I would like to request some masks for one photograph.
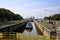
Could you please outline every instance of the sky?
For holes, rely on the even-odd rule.
[[[15,13],[15,14],[19,14],[24,18],[29,18],[34,16],[36,18],[45,18],[43,17],[48,16],[58,13],[60,13],[60,0],[0,0],[0,8],[3,8],[8,9]]]

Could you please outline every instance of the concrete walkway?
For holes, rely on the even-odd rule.
[[[46,28],[51,31],[57,31],[52,29],[56,29],[56,26],[47,22],[42,21],[44,22],[38,21],[36,21],[40,23],[39,24],[44,26]]]

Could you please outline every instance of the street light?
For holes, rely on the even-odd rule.
[[[45,10],[47,9],[43,10],[46,11],[51,12],[52,15],[53,11],[49,10]]]
[[[43,11],[47,11],[51,12],[52,15],[53,11],[51,10],[46,10],[46,9]],[[54,20],[55,26],[56,24],[55,20],[56,19],[52,18]]]
[[[52,12],[54,11],[48,10],[45,9],[44,11],[48,11]]]
[[[56,19],[52,18],[54,22],[54,26],[53,29],[54,27],[56,32],[58,31],[55,29],[57,29],[55,20]],[[43,11],[47,11],[51,12],[52,15],[53,11],[51,10],[46,10],[46,9]]]

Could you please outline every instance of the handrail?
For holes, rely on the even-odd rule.
[[[55,40],[59,38],[60,38],[59,36],[50,36],[52,37],[47,36],[47,37],[42,35],[32,34],[26,34],[18,33],[14,34],[15,32],[11,34],[11,32],[9,32],[9,36],[6,36],[7,34],[4,35],[7,37],[10,37],[8,38],[3,38],[3,32],[2,34],[2,38],[0,38],[1,39],[12,39],[10,38],[14,39],[23,40]],[[15,38],[15,36],[16,36],[16,37]]]

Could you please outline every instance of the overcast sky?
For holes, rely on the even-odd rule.
[[[60,0],[0,0],[0,8],[5,8],[10,10],[17,14],[19,14],[23,16],[24,18],[28,18],[32,16],[34,16],[36,18],[43,18],[44,16],[48,16],[56,13],[60,13]],[[49,11],[43,11],[45,10],[51,10]]]

